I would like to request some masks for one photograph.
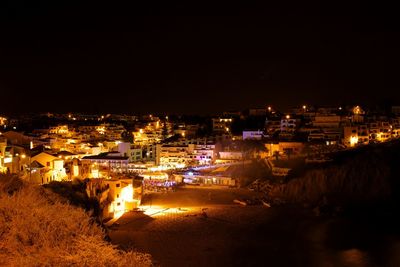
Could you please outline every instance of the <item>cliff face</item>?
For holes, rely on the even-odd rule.
[[[400,142],[392,142],[390,143],[360,148],[352,151],[343,152],[337,155],[334,162],[322,168],[307,171],[303,176],[294,178],[285,184],[275,186],[270,193],[270,197],[275,198],[279,198],[291,203],[304,202],[314,204],[318,202],[324,197],[328,199],[330,203],[339,204],[357,204],[368,203],[391,199],[397,199],[400,191]]]

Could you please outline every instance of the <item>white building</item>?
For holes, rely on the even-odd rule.
[[[61,181],[67,178],[66,171],[64,167],[64,160],[60,158],[56,157],[45,152],[39,154],[34,156],[30,160],[30,167],[32,167],[36,161],[39,164],[35,164],[41,166],[42,166],[40,172],[40,179],[42,183],[47,183],[53,181]],[[32,173],[29,174],[32,176]]]
[[[242,132],[243,140],[261,140],[263,137],[264,136],[263,131],[257,130],[246,130]]]
[[[295,132],[300,123],[300,120],[295,118],[292,118],[288,115],[281,119],[280,126],[280,128],[281,132]]]

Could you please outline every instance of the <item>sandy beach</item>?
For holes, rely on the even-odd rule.
[[[355,229],[349,232],[349,223],[334,219],[316,218],[309,210],[293,207],[277,207],[267,208],[261,205],[255,206],[244,206],[232,203],[235,198],[250,197],[255,193],[245,190],[236,189],[182,188],[177,191],[164,194],[155,194],[146,198],[143,204],[147,210],[143,212],[130,212],[121,217],[108,233],[113,243],[125,249],[135,248],[140,251],[151,253],[155,263],[164,266],[355,266],[379,266],[382,255],[374,255],[368,252],[374,249],[373,244],[378,240],[392,252],[388,256],[391,262],[399,263],[396,255],[399,246],[396,241],[389,241],[379,234],[372,240],[364,240],[367,245],[362,246],[356,240],[365,231],[372,232],[368,229]],[[341,246],[335,246],[335,241],[339,238]]]

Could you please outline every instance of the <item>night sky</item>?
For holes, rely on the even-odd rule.
[[[202,114],[256,107],[272,104],[282,109],[296,105],[309,104],[327,105],[347,103],[358,103],[372,105],[390,102],[400,104],[399,60],[400,38],[396,28],[394,7],[366,6],[365,2],[340,6],[324,6],[317,2],[306,4],[302,1],[274,4],[226,3],[207,5],[201,1],[190,1],[186,4],[159,3],[152,1],[131,1],[130,5],[113,2],[58,1],[34,3],[30,1],[2,1],[0,15],[0,113],[49,111],[56,112],[109,112],[122,113],[153,112]]]

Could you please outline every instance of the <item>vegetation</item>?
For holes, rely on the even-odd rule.
[[[57,195],[42,187],[24,183],[16,177],[10,176],[0,176],[0,266],[151,266],[151,260],[149,255],[132,251],[126,252],[118,249],[104,240],[105,235],[103,229],[97,226],[88,214],[81,209],[67,204]]]
[[[101,212],[99,204],[97,200],[93,198],[89,198],[86,193],[86,186],[84,182],[77,179],[72,182],[66,182],[68,181],[60,182],[54,181],[48,184],[44,185],[44,187],[49,189],[53,192],[61,196],[61,200],[65,200],[69,204],[79,207],[83,209],[87,212],[91,212],[92,217],[98,218],[100,216]]]
[[[271,174],[268,168],[266,168],[263,162],[258,160],[254,160],[249,164],[247,164],[230,166],[227,171],[226,174],[231,176],[231,177],[236,179],[239,181],[239,185],[243,187],[247,186],[253,182],[258,179],[263,180],[267,180],[265,179],[271,178]]]

